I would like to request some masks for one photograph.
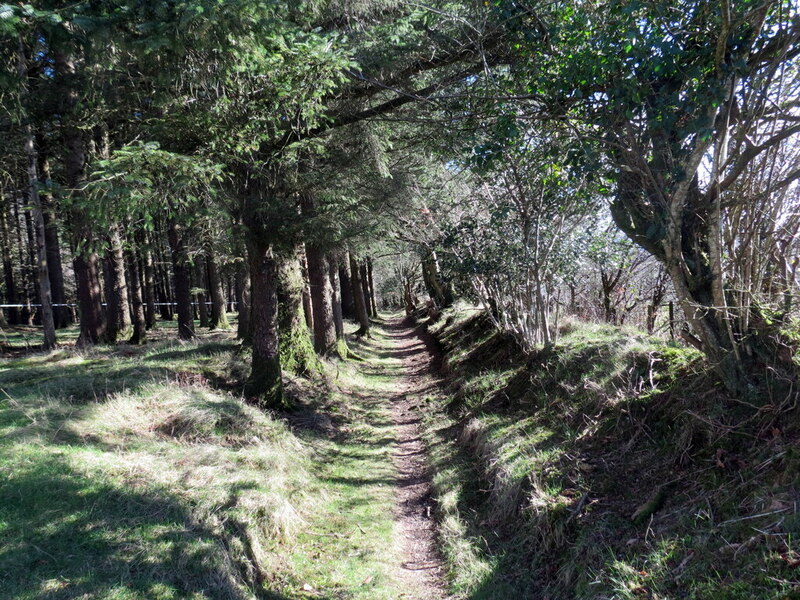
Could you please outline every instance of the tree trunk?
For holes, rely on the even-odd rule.
[[[271,246],[256,238],[248,240],[248,251],[252,289],[251,306],[252,340],[252,359],[251,372],[245,387],[246,394],[262,407],[272,409],[283,409],[287,407],[283,391],[281,365],[279,350],[277,283],[277,265]]]
[[[72,313],[66,305],[66,297],[58,227],[58,221],[54,199],[51,193],[44,193],[39,195],[42,208],[45,231],[45,244],[47,252],[48,269],[53,305],[54,321],[56,329],[65,328],[72,324]],[[40,176],[48,183],[51,178],[49,161],[46,156],[40,155]]]
[[[192,339],[195,333],[194,328],[191,293],[191,272],[182,228],[177,222],[175,217],[171,215],[168,225],[168,236],[172,259],[175,297],[177,306],[178,324],[178,330],[179,338],[185,340]]]
[[[20,221],[19,200],[15,193],[12,200],[12,217],[14,225],[14,233],[16,237],[17,259],[19,267],[20,281],[20,285],[18,289],[18,296],[19,302],[23,305],[20,311],[20,320],[21,324],[32,325],[32,312],[30,304],[29,289],[29,271],[27,267],[26,254],[26,245],[24,242],[22,234],[22,226]]]
[[[362,287],[365,305],[368,316],[373,318],[377,316],[373,311],[369,282],[368,271],[366,260],[361,263],[359,273]]]
[[[250,334],[251,330],[250,314],[251,304],[251,288],[248,264],[237,261],[236,266],[236,299],[238,312],[237,327],[237,338],[249,344],[251,340]]]
[[[454,297],[451,285],[443,283],[439,267],[437,254],[432,250],[428,250],[422,260],[422,267],[423,281],[430,297],[435,303],[437,308],[441,309],[453,305]]]
[[[280,337],[280,357],[283,368],[297,374],[305,375],[319,370],[320,366],[312,344],[310,332],[305,320],[302,302],[305,285],[301,267],[302,247],[298,247],[295,253],[277,258],[278,266],[278,313]]]
[[[106,272],[108,276],[105,287],[106,291],[107,316],[106,339],[109,343],[114,343],[122,336],[126,336],[130,333],[131,321],[128,293],[128,284],[125,272],[125,259],[119,225],[113,225],[108,237],[109,249],[105,259],[107,266]]]
[[[377,318],[378,313],[374,283],[373,272],[373,264],[372,260],[369,256],[366,260],[369,292],[369,300],[370,298],[372,316]]]
[[[26,245],[28,256],[27,272],[28,290],[27,296],[29,304],[36,304],[40,299],[37,259],[37,244],[34,233],[33,220],[29,207],[23,206],[23,210],[27,240],[27,245]],[[35,325],[41,324],[40,313],[31,306],[29,310],[29,320],[30,324]],[[30,203],[26,198],[23,202]]]
[[[306,244],[306,254],[308,265],[309,280],[313,315],[314,337],[314,350],[321,355],[328,355],[335,347],[337,338],[334,320],[332,301],[332,294],[328,264],[325,256],[319,249]]]
[[[97,255],[93,252],[87,251],[82,254],[76,254],[73,260],[73,266],[76,278],[77,297],[79,306],[80,320],[80,334],[77,342],[77,346],[86,346],[96,344],[104,337],[105,325],[101,302],[101,290]]]
[[[323,249],[315,242],[306,242],[305,251],[311,300],[312,316],[314,339],[314,349],[320,355],[324,356],[328,354],[336,347],[336,332],[333,318],[332,295],[327,258]],[[318,214],[314,197],[307,193],[301,196],[300,206],[304,218],[311,223]]]
[[[307,328],[308,328],[309,332],[313,332],[313,315],[310,288],[308,274],[308,268],[304,246],[301,249],[299,256],[301,267],[303,281],[302,302],[303,312]]]
[[[139,266],[140,262],[136,252],[133,247],[129,247],[126,253],[129,271],[129,277],[132,306],[132,334],[129,340],[129,344],[144,344],[146,341],[146,333],[147,327],[145,309],[143,298]]]
[[[143,264],[144,276],[144,290],[145,312],[145,319],[146,327],[149,331],[156,327],[156,309],[155,300],[156,294],[155,271],[153,262],[152,251],[148,248],[143,248],[144,256]],[[145,244],[140,244],[141,250]]]
[[[79,208],[72,208],[71,216],[73,243],[76,250],[73,261],[76,280],[80,319],[80,332],[77,344],[81,346],[95,344],[104,336],[105,326],[101,303],[101,291],[97,255],[90,249],[84,247],[86,241],[94,238],[91,224]],[[64,163],[65,181],[67,189],[73,193],[79,193],[79,187],[84,178],[86,142],[82,131],[73,112],[80,98],[71,81],[76,73],[73,58],[57,50],[55,56],[56,76],[63,85],[62,97],[63,101],[62,114],[62,138],[64,149]]]
[[[338,341],[337,348],[344,341],[344,325],[343,320],[342,307],[338,291],[341,288],[338,280],[338,274],[339,270],[337,266],[337,261],[329,256],[328,262],[329,272],[329,276],[331,291],[331,300],[333,312],[333,318],[335,330],[335,334]]]
[[[5,299],[8,304],[18,304],[18,296],[14,278],[13,258],[12,249],[12,242],[9,235],[8,222],[9,216],[6,205],[4,200],[0,220],[0,226],[2,233],[2,247],[3,269],[5,289]],[[17,307],[8,308],[8,322],[12,325],[20,325],[20,314]]]
[[[27,162],[28,186],[28,196],[33,215],[35,234],[36,259],[40,308],[39,312],[43,329],[43,347],[50,350],[56,346],[56,339],[55,328],[46,247],[44,219],[38,189],[37,157],[33,133],[28,125],[24,143]]]
[[[740,396],[752,395],[757,379],[772,378],[776,368],[795,369],[791,364],[774,364],[780,336],[757,331],[757,326],[747,331],[734,331],[736,325],[724,305],[720,266],[714,264],[719,258],[711,238],[719,238],[718,221],[711,213],[713,209],[702,194],[696,177],[680,184],[672,194],[651,204],[659,208],[656,213],[642,206],[654,197],[663,198],[663,190],[655,190],[636,170],[618,175],[617,195],[611,206],[612,216],[619,227],[634,241],[662,262],[672,282],[676,297],[688,322],[699,340],[710,363],[729,391]],[[660,227],[658,236],[652,236],[654,225]]]
[[[351,252],[349,256],[352,286],[357,318],[360,326],[355,335],[365,336],[369,334],[370,324],[362,281],[359,266],[353,254]]]
[[[211,309],[211,321],[210,325],[211,329],[229,329],[230,325],[227,318],[226,309],[226,302],[218,267],[213,251],[209,250],[206,259],[208,272],[209,290],[212,304]]]
[[[195,295],[195,299],[197,303],[197,310],[200,326],[207,329],[210,325],[209,313],[207,303],[207,297],[205,291],[208,289],[206,285],[206,271],[203,259],[199,259],[194,266],[195,282],[195,289],[199,290]]]
[[[165,265],[163,249],[159,243],[159,261],[157,266],[159,301],[159,309],[160,315],[163,320],[172,321],[174,313],[172,303],[173,299],[171,294],[172,286],[169,275],[169,270]]]
[[[339,265],[339,273],[340,293],[343,318],[352,319],[356,319],[356,313],[352,286],[349,271],[349,253],[345,253]]]

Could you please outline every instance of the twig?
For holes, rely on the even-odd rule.
[[[785,507],[783,508],[768,512],[755,515],[751,515],[735,519],[728,520],[721,523],[718,525],[721,526],[736,523],[741,521],[763,517],[781,513],[789,510],[789,507]]]

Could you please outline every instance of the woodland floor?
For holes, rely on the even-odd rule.
[[[87,353],[71,347],[73,330],[60,332],[61,348],[50,353],[37,353],[38,331],[32,327],[4,331],[0,374],[0,600],[60,600],[79,596],[107,600],[231,599],[436,600],[448,598],[437,536],[427,453],[421,437],[422,421],[436,394],[435,357],[420,332],[396,316],[376,321],[370,338],[349,337],[350,359],[326,364],[329,385],[296,382],[300,410],[277,419],[243,403],[234,383],[248,368],[231,331],[201,332],[193,343],[178,343],[171,323],[160,323],[147,346],[99,346]]]

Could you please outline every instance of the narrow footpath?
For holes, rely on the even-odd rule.
[[[409,597],[424,599],[437,599],[445,596],[443,583],[443,563],[437,547],[430,472],[424,444],[421,438],[422,417],[428,395],[434,391],[436,384],[431,371],[433,359],[426,346],[414,330],[397,318],[388,323],[386,329],[389,351],[388,358],[399,362],[397,393],[390,397],[392,420],[396,428],[397,447],[392,459],[398,474],[396,515],[405,559],[401,572],[404,582],[411,591]]]
[[[331,416],[336,424],[334,437],[308,439],[314,454],[315,476],[321,487],[314,494],[324,499],[307,523],[289,557],[297,596],[290,597],[345,598],[353,600],[446,600],[448,596],[444,582],[444,565],[438,550],[434,506],[431,497],[431,475],[421,432],[423,415],[429,399],[436,393],[437,383],[432,367],[435,358],[413,327],[399,316],[375,324],[369,338],[349,338],[352,358],[336,364],[334,403]]]

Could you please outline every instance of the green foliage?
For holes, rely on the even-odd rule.
[[[176,211],[185,214],[203,210],[214,201],[217,191],[215,187],[222,181],[223,173],[222,166],[200,157],[183,155],[163,150],[156,141],[125,146],[113,152],[111,158],[96,161],[96,169],[85,187],[86,195],[78,197],[75,201],[83,203],[81,208],[102,226],[132,219],[147,231],[153,231],[154,217]]]

